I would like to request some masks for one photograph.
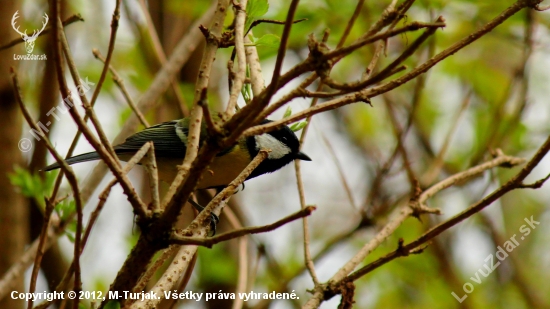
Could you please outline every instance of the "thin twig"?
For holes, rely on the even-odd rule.
[[[100,156],[109,167],[117,178],[134,209],[135,213],[145,218],[145,212],[146,206],[137,194],[127,176],[122,173],[121,165],[115,152],[111,144],[101,126],[99,120],[85,94],[81,94],[80,97],[87,114],[91,120],[100,138],[101,144],[97,141],[84,121],[80,116],[77,110],[71,106],[68,107],[70,113],[81,131],[94,147]],[[71,51],[65,36],[60,28],[59,38],[70,72],[77,89],[83,89],[82,81],[72,57]],[[64,87],[60,87],[62,90],[62,94],[66,94],[66,103],[71,98],[67,88],[63,88],[67,86],[63,76],[61,78]],[[60,23],[58,20],[58,28]]]
[[[348,280],[355,280],[378,267],[398,257],[403,255],[404,252],[408,252],[427,242],[453,226],[485,208],[501,197],[505,194],[513,190],[522,188],[522,182],[538,164],[550,149],[550,135],[545,142],[531,159],[518,174],[505,184],[487,196],[451,218],[433,227],[418,238],[408,244],[402,246],[401,250],[392,252],[385,256],[383,261],[376,261],[361,268],[348,276]],[[490,163],[499,160],[500,165],[514,164],[524,160],[505,156],[500,156],[495,159],[476,167],[486,166]],[[448,185],[443,183],[447,181],[446,179],[423,192],[427,196],[431,196]],[[452,183],[456,183],[458,174],[448,179]],[[513,160],[508,161],[504,159]]]
[[[312,257],[310,249],[310,244],[309,221],[307,217],[303,217],[302,224],[304,255],[304,264],[311,277],[315,287],[319,284],[319,280],[315,270],[315,266]],[[294,162],[299,196],[301,209],[303,210],[307,208],[305,197],[305,192],[302,179],[300,160],[295,160]],[[311,118],[307,118],[306,125],[303,129],[300,139],[300,148],[303,146],[307,133],[311,124]],[[330,32],[326,30],[321,43],[327,43],[330,33]],[[316,105],[319,99],[315,97],[312,101],[310,106]],[[322,80],[317,87],[318,92],[323,86]]]
[[[71,167],[64,161],[62,156],[56,151],[46,135],[42,134],[43,141],[50,152],[60,165],[61,169],[65,175],[72,189],[76,207],[77,217],[77,225],[75,234],[74,251],[75,273],[75,291],[78,292],[81,288],[80,269],[80,265],[79,261],[80,257],[79,251],[82,232],[82,209],[83,207],[77,180]],[[25,119],[30,127],[38,132],[42,132],[41,128],[37,126],[22,100],[21,92],[16,71],[12,66],[10,72],[14,89],[15,98],[20,107]],[[36,287],[36,280],[40,266],[43,250],[46,240],[46,233],[40,235],[40,238],[29,290],[33,294]],[[28,308],[32,308],[33,300],[28,301]],[[53,205],[49,205],[50,209],[50,216],[53,209]],[[47,230],[48,224],[45,224]],[[49,219],[44,219],[48,221]]]
[[[425,27],[429,28],[404,50],[399,57],[398,57],[384,69],[375,75],[365,80],[352,83],[347,83],[343,84],[335,82],[330,79],[324,80],[330,87],[338,90],[357,91],[362,89],[370,85],[375,84],[395,73],[394,69],[398,68],[403,61],[408,58],[419,48],[421,44],[434,34],[437,29],[445,26],[444,20],[441,16],[434,24],[412,23],[396,30],[390,30],[385,33],[396,33],[400,31],[418,30],[416,29]],[[373,39],[371,38],[355,44],[353,44],[345,48],[340,49],[339,52],[343,54],[347,53],[347,48],[351,50],[361,43],[368,42]],[[378,36],[383,37],[384,33]],[[330,58],[335,57],[333,54]],[[328,53],[325,57],[329,57]]]
[[[323,141],[328,150],[331,157],[335,165],[341,180],[343,186],[349,201],[353,209],[357,211],[358,208],[354,200],[353,193],[344,173],[343,168],[341,164],[336,155],[334,148],[323,132],[320,130],[318,130]]]
[[[46,239],[48,230],[50,225],[50,219],[56,204],[52,203],[49,199],[45,198],[44,200],[46,205],[43,216],[43,223],[39,237],[39,245],[36,254],[30,280],[29,291],[36,291],[36,284],[38,277],[43,256],[44,256]],[[32,300],[27,303],[27,308],[31,309],[33,305],[33,301]]]
[[[153,46],[154,53],[158,60],[161,67],[165,65],[167,61],[166,55],[163,49],[162,43],[160,41],[159,36],[151,17],[147,2],[143,0],[139,0],[139,4],[141,11],[145,18],[145,28],[146,28]],[[170,85],[173,93],[178,103],[178,106],[182,115],[187,116],[189,115],[189,111],[185,103],[185,100],[182,95],[178,83],[178,79],[176,78],[170,81]],[[134,5],[134,2],[126,1],[125,4],[127,8],[129,4],[130,5]],[[190,29],[193,29],[194,25],[190,25]],[[172,52],[176,52],[175,50]]]
[[[427,185],[433,182],[433,181],[439,174],[444,163],[444,157],[449,147],[452,138],[457,129],[463,114],[467,109],[471,100],[472,92],[468,91],[467,95],[465,97],[462,101],[460,108],[457,112],[444,140],[443,144],[434,161],[422,177],[421,184],[425,184]]]
[[[211,114],[208,104],[207,95],[207,89],[205,88],[201,90],[201,95],[199,100],[197,104],[202,108],[204,121],[205,121],[208,132],[211,136],[222,133],[219,127]]]
[[[90,102],[93,107],[98,97],[104,81],[106,77],[109,67],[113,53],[120,17],[120,8],[121,0],[115,0],[115,6],[111,22],[111,31],[107,53],[104,63],[104,67],[103,68]]]
[[[248,227],[228,232],[222,233],[213,237],[205,238],[181,236],[180,233],[175,234],[171,237],[171,241],[173,244],[184,245],[196,245],[210,248],[214,245],[218,243],[248,235],[268,232],[276,229],[290,222],[310,215],[316,208],[313,206],[308,206],[303,209],[295,213],[277,221],[271,224],[262,226]]]
[[[529,6],[526,0],[519,0],[477,31],[469,35],[433,57],[408,73],[396,79],[376,87],[371,88],[356,92],[340,98],[329,101],[307,109],[284,119],[266,124],[256,126],[246,130],[243,135],[246,136],[261,134],[280,127],[286,124],[294,122],[315,114],[340,107],[349,104],[371,98],[394,89],[404,84],[430,69],[435,65],[486,34],[522,9]],[[295,74],[288,74],[291,76]]]
[[[70,72],[76,87],[79,91],[81,101],[87,115],[90,119],[95,128],[101,142],[110,155],[111,159],[110,160],[112,165],[120,166],[120,162],[116,160],[117,156],[111,144],[102,128],[98,118],[93,109],[93,103],[91,105],[83,91],[84,87],[75,64],[72,58],[72,54],[65,34],[61,28],[59,38]],[[67,101],[73,99],[68,95],[65,102],[70,105]],[[94,93],[98,91],[99,87],[95,87]],[[70,114],[74,117],[73,113]],[[58,26],[60,23],[58,20]]]
[[[189,32],[179,41],[170,57],[155,76],[154,80],[148,88],[146,92],[141,95],[136,105],[139,110],[145,113],[153,108],[160,102],[159,98],[168,88],[175,77],[180,71],[182,67],[188,60],[203,38],[198,28],[200,24],[208,23],[212,18],[216,5],[215,1],[208,10],[197,20],[189,27]],[[87,201],[101,181],[108,170],[104,164],[101,163],[96,166],[83,186],[82,193],[83,200]],[[113,141],[113,144],[122,143],[130,134],[134,132],[139,124],[138,118],[132,114],[124,124],[120,131]]]
[[[304,215],[302,222],[303,239],[304,255],[304,262],[309,273],[312,279],[314,286],[316,286],[319,284],[319,280],[315,270],[315,266],[312,257],[310,249],[310,243],[309,222],[308,218]],[[303,183],[301,173],[300,163],[299,159],[294,161],[297,181],[297,184],[301,207],[303,211],[307,209],[306,203]]]
[[[264,23],[271,24],[275,24],[284,25],[285,23],[285,21],[274,20],[270,19],[255,19],[251,24],[245,34],[245,36],[249,34],[253,28],[260,24]],[[303,18],[301,19],[295,20],[294,19],[293,24],[300,23],[300,22],[308,20],[307,18]]]
[[[523,183],[518,187],[521,188],[537,189],[541,188],[550,177],[550,174],[549,174],[543,178],[538,180],[533,183],[529,184],[525,184]]]
[[[139,110],[128,92],[125,86],[124,81],[115,70],[112,65],[109,65],[109,69],[112,75],[113,80],[118,87],[121,91],[125,99],[132,110],[136,115],[144,127],[149,128],[150,126],[143,114]],[[107,61],[101,54],[99,50],[94,48],[92,52],[95,57],[104,63]]]
[[[359,0],[352,15],[352,16],[348,22],[344,31],[337,45],[337,49],[343,46],[352,29],[354,24],[358,17],[364,4],[365,0]]]
[[[117,178],[111,180],[101,193],[99,195],[99,202],[94,210],[91,214],[83,236],[80,248],[80,255],[83,252],[91,231],[97,220],[109,196],[112,189],[117,182]],[[142,160],[147,153],[151,150],[153,143],[151,142],[147,142],[136,152],[123,168],[123,173],[127,174],[138,162]],[[75,262],[73,261],[65,273],[62,279],[54,291],[60,292],[66,289],[75,270]],[[59,300],[53,300],[49,301],[44,301],[33,309],[44,309]],[[67,221],[72,219],[70,215]]]
[[[333,283],[331,287],[338,286],[344,279],[351,280],[345,277],[352,271],[375,249],[400,226],[408,217],[416,214],[420,211],[428,211],[428,209],[422,208],[426,201],[437,193],[453,185],[459,181],[463,181],[471,177],[494,167],[504,165],[509,165],[511,166],[521,164],[525,160],[518,158],[501,155],[496,158],[483,164],[471,168],[463,172],[454,175],[434,185],[420,194],[418,198],[416,207],[409,206],[396,209],[390,217],[390,221],[381,229],[379,233],[360,249],[358,253],[352,258],[333,275],[329,281]],[[303,308],[314,308],[319,305],[325,298],[325,290],[321,284],[315,292],[312,298],[309,299]],[[548,146],[550,149],[550,137],[548,140]],[[400,249],[395,252],[406,252]],[[418,247],[418,245],[410,248],[411,249]]]
[[[267,105],[277,88],[277,84],[281,73],[282,66],[286,51],[291,29],[293,24],[294,16],[296,12],[299,0],[292,0],[289,7],[285,24],[281,38],[274,69],[272,76],[270,85],[267,89],[265,102],[264,105]]]
[[[398,151],[401,155],[403,161],[403,165],[410,185],[411,195],[414,198],[415,190],[419,187],[419,183],[416,175],[412,168],[408,153],[405,147],[405,142],[404,137],[403,130],[400,126],[397,118],[392,104],[388,100],[387,96],[383,96],[390,120],[396,137],[397,143],[397,147]]]

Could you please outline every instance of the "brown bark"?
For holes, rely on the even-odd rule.
[[[0,274],[4,274],[7,269],[20,257],[28,240],[28,207],[25,199],[10,182],[8,175],[13,172],[14,165],[23,165],[22,152],[18,149],[18,144],[21,137],[22,119],[21,114],[15,101],[10,79],[9,68],[16,65],[13,54],[24,52],[23,46],[19,45],[0,53],[0,151],[0,236]],[[11,20],[12,16],[18,8],[16,1],[5,1],[1,3],[0,20]],[[0,308],[21,308],[25,305],[24,301],[12,299],[8,297],[0,301]],[[16,35],[12,28],[6,27],[0,27],[0,38],[12,38]],[[19,278],[19,282],[14,285],[16,290],[24,291],[23,278]]]

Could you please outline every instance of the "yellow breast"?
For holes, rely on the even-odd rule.
[[[235,147],[229,152],[219,157],[215,157],[207,169],[202,175],[197,188],[200,189],[215,187],[225,186],[235,179],[244,168],[250,163],[251,159],[247,151],[236,151],[240,147]],[[183,159],[163,159],[159,162],[157,162],[159,177],[159,179],[170,184],[178,173],[177,166],[182,164]]]

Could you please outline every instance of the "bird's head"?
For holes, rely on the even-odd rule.
[[[256,154],[261,149],[270,149],[268,156],[253,172],[249,178],[255,177],[265,173],[271,173],[281,168],[296,159],[308,161],[312,160],[304,153],[300,151],[300,143],[294,132],[287,126],[284,126],[280,129],[254,136],[249,139],[249,147],[253,146]],[[265,120],[263,123],[271,122],[269,120]]]

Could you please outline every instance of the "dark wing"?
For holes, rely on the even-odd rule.
[[[125,142],[114,147],[116,154],[132,154],[138,151],[146,142],[153,141],[155,150],[155,157],[167,157],[182,158],[185,156],[188,130],[180,125],[179,120],[172,120],[174,121],[165,122],[145,129],[127,138]]]
[[[132,135],[125,140],[125,142],[114,147],[115,152],[119,155],[127,154],[132,155],[140,149],[146,142],[153,141],[155,150],[155,155],[158,159],[159,157],[170,158],[185,158],[188,130],[188,118],[183,119],[165,122],[148,128]],[[95,152],[91,152],[72,157],[65,161],[69,164],[91,161],[100,159],[99,155]],[[59,164],[54,163],[41,170],[47,171],[59,168]],[[231,151],[234,146],[231,146],[216,155],[221,156]],[[200,140],[203,141],[206,137],[206,129],[202,128]]]

